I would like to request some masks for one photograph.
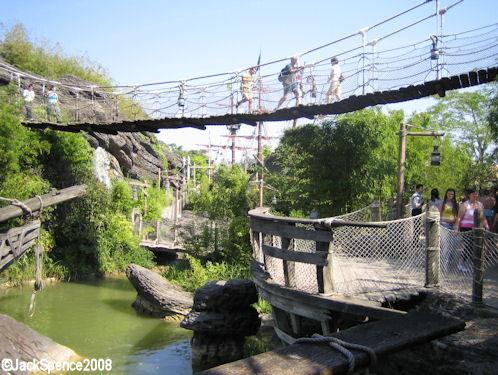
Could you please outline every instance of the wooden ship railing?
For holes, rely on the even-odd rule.
[[[1,222],[28,214],[32,216],[46,207],[50,206],[85,195],[87,192],[87,185],[78,185],[59,190],[52,189],[49,193],[20,202],[14,199],[8,199],[12,204],[0,208],[0,222]],[[41,223],[39,219],[29,221],[26,225],[11,228],[4,232],[0,232],[0,273],[4,270],[18,259],[35,244],[38,237]]]
[[[300,219],[270,215],[269,208],[262,207],[250,211],[251,229],[251,239],[253,247],[253,261],[251,267],[251,276],[261,296],[271,304],[275,331],[282,340],[290,343],[295,338],[304,335],[301,321],[303,317],[320,323],[322,334],[326,335],[337,330],[336,324],[339,316],[361,322],[367,318],[376,320],[405,314],[404,312],[383,307],[381,303],[348,296],[332,296],[333,288],[332,268],[333,260],[332,256],[333,238],[332,228],[342,226],[371,227],[385,228],[383,223],[364,223],[333,219]],[[297,262],[316,266],[316,282],[318,293],[310,293],[296,288],[296,279],[295,266]],[[268,271],[268,257],[282,259],[284,284],[274,281]],[[316,252],[303,252],[293,246],[296,239],[315,241]],[[274,235],[281,238],[281,246],[274,246],[273,241]],[[302,225],[314,227],[308,229]]]

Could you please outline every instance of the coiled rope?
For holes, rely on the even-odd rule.
[[[377,364],[377,357],[373,349],[369,347],[362,345],[351,343],[332,337],[328,337],[317,334],[313,334],[311,338],[300,338],[295,340],[292,344],[305,343],[309,343],[316,344],[325,343],[334,349],[342,354],[347,358],[348,362],[348,374],[353,374],[356,365],[354,356],[352,352],[347,349],[352,349],[361,351],[365,352],[369,355],[370,361],[369,367],[374,368]]]

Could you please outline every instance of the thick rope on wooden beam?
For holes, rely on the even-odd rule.
[[[300,338],[295,340],[292,344],[305,343],[310,343],[314,344],[325,343],[334,349],[338,351],[346,357],[348,361],[348,374],[353,374],[355,370],[355,360],[354,355],[347,349],[353,349],[365,352],[369,355],[370,359],[370,368],[374,368],[377,364],[377,357],[374,350],[369,347],[357,344],[345,342],[345,341],[332,337],[328,337],[317,334],[313,334],[311,338]]]
[[[0,200],[10,202],[12,206],[13,205],[20,207],[24,212],[32,216],[32,210],[22,202],[16,199],[15,199],[0,197]]]

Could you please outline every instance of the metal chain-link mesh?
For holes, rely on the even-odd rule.
[[[415,217],[381,223],[386,224],[387,228],[362,228],[345,226],[334,229],[334,254],[333,261],[334,291],[338,294],[354,294],[399,289],[405,287],[420,285],[424,283],[425,238],[423,224],[424,215],[419,215]]]
[[[474,240],[472,231],[455,233],[454,231],[441,226],[441,251],[440,284],[441,289],[448,292],[460,295],[465,298],[470,299],[472,294],[473,270],[473,252]],[[484,230],[484,267],[485,271],[484,286],[484,301],[487,298],[498,298],[497,282],[498,270],[498,235]]]
[[[401,289],[423,287],[425,283],[425,273],[427,248],[425,230],[425,213],[417,216],[397,220],[378,222],[386,225],[386,228],[373,228],[346,226],[333,228],[332,263],[333,295],[355,295],[367,293],[379,293]],[[473,231],[456,233],[440,225],[440,286],[442,290],[470,299],[472,294],[473,262]],[[484,298],[498,298],[498,235],[484,230],[485,257]],[[318,293],[317,270],[316,265],[295,262],[295,288],[310,293]],[[285,284],[283,261],[266,255],[266,267],[273,280],[281,285]],[[290,242],[293,251],[312,253],[317,251],[316,241],[295,239]],[[368,207],[348,214],[333,218],[361,222],[370,222],[370,209]],[[277,236],[266,236],[265,244],[281,248],[281,238]],[[316,229],[312,224],[295,224],[312,231]],[[262,251],[258,251],[259,261],[263,260]]]

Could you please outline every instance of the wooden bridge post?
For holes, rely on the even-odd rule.
[[[476,208],[474,212],[473,242],[473,273],[472,296],[472,303],[478,305],[483,305],[483,292],[484,270],[484,254],[485,254],[483,221],[485,220],[483,208]]]
[[[370,206],[370,210],[371,220],[372,222],[376,222],[381,221],[380,209],[380,205],[379,201],[374,200]]]
[[[328,253],[327,257],[328,265],[326,266],[321,266],[317,265],[317,273],[318,293],[331,293],[334,291],[333,280],[333,269],[332,248],[333,244],[330,242],[320,242],[316,241],[316,252],[324,252]]]
[[[295,261],[290,261],[283,259],[283,269],[284,275],[285,285],[292,288],[296,287],[295,274]],[[282,245],[281,248],[285,250],[289,250],[293,248],[293,244],[290,238],[281,237],[281,241]]]
[[[437,208],[431,205],[426,212],[425,224],[426,244],[426,271],[425,286],[428,287],[438,286],[440,277],[440,229],[439,222],[440,214]]]
[[[156,242],[155,240],[156,245],[159,244],[160,240],[160,219],[157,219],[156,226]]]

